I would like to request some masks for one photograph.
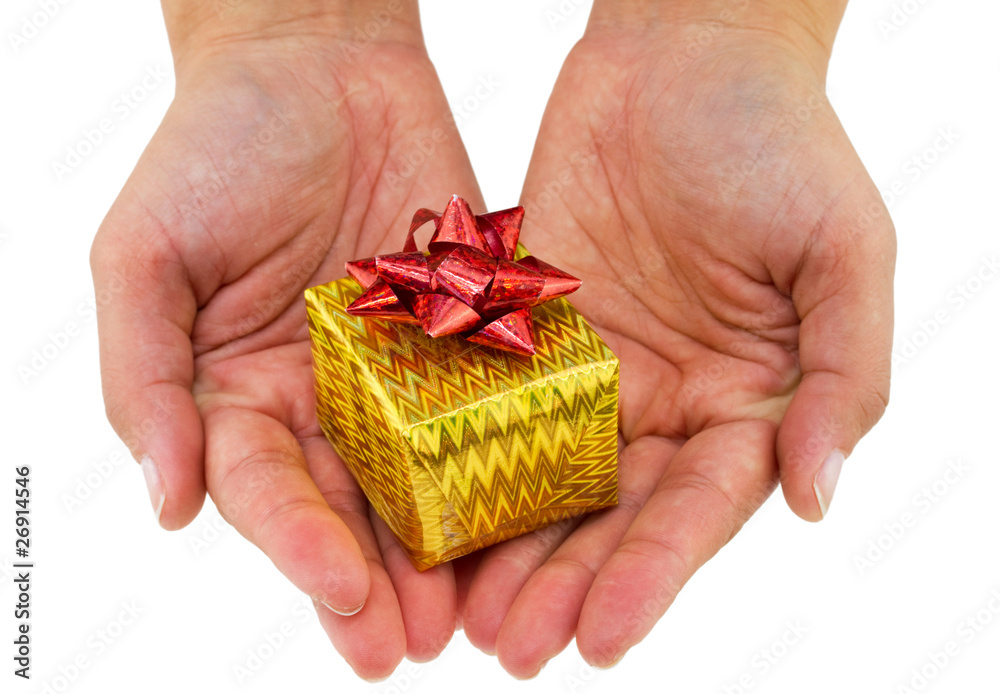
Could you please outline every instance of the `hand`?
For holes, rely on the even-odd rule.
[[[482,555],[461,608],[467,637],[518,677],[530,677],[575,636],[581,653],[591,665],[609,666],[649,632],[690,576],[734,535],[780,481],[789,507],[805,520],[818,521],[827,511],[843,458],[882,414],[888,395],[892,322],[893,228],[879,196],[824,95],[825,66],[839,14],[828,31],[806,32],[794,17],[777,32],[728,20],[724,29],[688,16],[628,23],[598,2],[585,36],[569,56],[549,101],[521,199],[527,210],[523,238],[530,249],[584,280],[573,300],[621,359],[619,507],[503,544]],[[716,19],[728,7],[731,19],[747,2],[729,0],[701,5],[704,19]],[[707,47],[699,40],[708,25],[716,28]]]
[[[353,27],[367,25],[364,7],[354,16],[272,22],[267,32],[236,31],[237,15],[194,39],[177,28],[192,19],[165,6],[176,62],[177,96],[99,231],[91,255],[97,295],[108,297],[99,311],[102,375],[109,420],[142,464],[161,526],[172,530],[184,526],[200,511],[206,487],[224,518],[262,549],[294,584],[316,600],[320,621],[336,647],[363,678],[387,677],[405,654],[418,661],[436,656],[455,632],[456,589],[450,565],[417,574],[329,445],[317,425],[303,288],[343,276],[344,261],[398,249],[415,209],[458,193],[482,210],[482,200],[458,133],[447,121],[448,106],[421,40],[415,5],[407,6],[368,43],[357,43]]]

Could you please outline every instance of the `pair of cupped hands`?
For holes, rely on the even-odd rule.
[[[824,517],[844,458],[884,411],[888,394],[895,242],[893,228],[879,195],[824,95],[825,72],[836,24],[824,34],[791,15],[714,27],[711,15],[627,18],[597,2],[584,38],[572,50],[552,91],[524,185],[522,238],[533,253],[584,280],[572,300],[621,360],[619,504],[610,510],[554,525],[419,574],[374,512],[318,427],[303,289],[344,276],[344,261],[398,250],[416,208],[441,208],[453,193],[468,199],[477,214],[487,210],[420,33],[419,20],[407,9],[369,41],[358,43],[350,16],[277,22],[255,31],[182,32],[166,12],[176,68],[176,98],[97,234],[91,259],[98,297],[102,373],[108,417],[142,466],[160,526],[177,530],[192,521],[209,493],[223,516],[313,600],[330,641],[362,678],[388,677],[404,656],[423,662],[441,653],[457,628],[516,677],[530,677],[574,639],[588,663],[609,667],[647,634],[694,572],[728,541],[780,483],[790,509],[810,522]],[[484,40],[482,48],[501,57],[511,44]],[[516,100],[516,84],[501,97]]]

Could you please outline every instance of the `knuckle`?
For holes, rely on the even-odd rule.
[[[875,382],[865,387],[857,394],[857,406],[863,417],[862,428],[862,434],[866,432],[880,420],[888,407],[890,386],[888,377],[881,377]]]
[[[280,517],[295,509],[296,502],[304,500],[302,496],[273,494],[281,479],[294,469],[300,469],[302,465],[297,456],[290,451],[276,448],[254,451],[239,459],[218,476],[212,475],[210,469],[206,470],[209,489],[224,518],[233,525],[250,529],[260,529],[272,522],[274,516]]]

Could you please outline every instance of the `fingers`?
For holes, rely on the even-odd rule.
[[[391,580],[381,565],[376,554],[369,557],[371,573],[371,587],[365,607],[359,613],[349,616],[342,616],[317,603],[317,612],[320,623],[335,648],[361,678],[371,681],[379,681],[390,676],[402,660],[406,650],[405,634],[403,630],[400,608]]]
[[[388,678],[403,659],[407,649],[407,640],[400,603],[393,583],[385,569],[368,519],[361,514],[350,514],[354,517],[348,524],[359,539],[370,574],[370,589],[364,607],[354,615],[341,615],[317,603],[317,612],[322,626],[336,649],[360,677],[372,682]]]
[[[584,659],[593,666],[607,667],[621,659],[629,648],[639,642],[658,621],[690,576],[719,550],[766,499],[775,486],[776,468],[773,454],[774,424],[762,421],[747,421],[713,427],[688,440],[670,463],[665,474],[609,559],[601,566],[585,598],[576,629],[577,644]]]
[[[496,650],[500,664],[515,677],[525,678],[534,676],[545,662],[562,651],[573,638],[583,603],[600,568],[614,550],[657,484],[677,450],[677,444],[662,438],[648,437],[638,440],[624,449],[619,458],[619,502],[617,506],[589,517],[555,550],[544,564],[530,576],[505,615],[496,640]],[[483,575],[484,582],[491,578]]]
[[[799,344],[802,378],[778,432],[777,446],[783,492],[790,508],[805,520],[816,521],[822,519],[828,510],[844,458],[881,416],[888,402],[893,320],[893,281],[895,242],[892,225],[881,201],[851,207],[815,234],[792,288],[793,300],[801,318]]]
[[[464,630],[464,614],[468,600],[469,590],[473,582],[476,571],[485,552],[481,550],[456,559],[450,562],[453,571],[456,589],[457,611],[457,617],[456,628]]]
[[[363,608],[355,614],[340,615],[317,602],[317,611],[321,624],[334,646],[361,678],[374,681],[386,678],[396,669],[407,651],[407,637],[403,622],[403,614],[396,590],[383,562],[378,541],[373,531],[372,520],[377,518],[341,460],[336,455],[322,434],[318,433],[302,440],[302,449],[306,457],[309,472],[327,505],[345,525],[363,554],[370,577],[370,589]]]
[[[457,616],[457,600],[454,574],[450,562],[420,573],[414,568],[388,527],[370,506],[322,434],[304,439],[302,446],[308,461],[309,472],[325,499],[354,535],[368,563],[372,579],[371,591],[364,608],[356,615],[345,618],[328,615],[323,616],[324,627],[335,646],[361,676],[367,679],[380,679],[390,675],[405,655],[417,663],[432,659],[441,653],[454,634]]]
[[[372,511],[370,515],[384,565],[393,585],[399,604],[405,631],[406,655],[413,662],[426,662],[435,658],[443,651],[455,632],[457,616],[457,604],[455,579],[451,564],[446,563],[421,572],[414,567],[383,520]]]
[[[367,560],[347,523],[332,510],[310,476],[300,445],[285,425],[264,414],[235,406],[205,410],[206,450],[206,477],[209,491],[223,516],[242,534],[256,544],[299,589],[336,612],[345,615],[356,613],[366,604],[372,580]],[[349,496],[349,487],[340,487],[341,496]],[[377,555],[373,541],[370,550]]]
[[[201,420],[190,391],[193,375],[193,357],[188,336],[197,306],[182,266],[174,255],[139,219],[129,220],[129,229],[109,215],[96,239],[91,254],[97,309],[102,380],[108,420],[142,466],[157,521],[166,529],[180,529],[196,516],[204,501],[205,487],[202,463],[203,441]]]
[[[579,524],[580,519],[568,519],[510,540],[484,551],[470,583],[464,605],[462,624],[467,637],[472,644],[487,654],[495,654],[497,636],[511,606],[529,577],[541,566],[551,553]]]

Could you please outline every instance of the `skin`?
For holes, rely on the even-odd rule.
[[[620,506],[548,528],[424,573],[416,573],[323,437],[317,423],[302,289],[341,276],[344,261],[395,250],[414,210],[459,193],[479,212],[485,210],[461,141],[445,117],[447,102],[423,47],[415,5],[405,4],[391,23],[356,51],[343,51],[376,5],[371,3],[236,3],[223,21],[198,3],[166,2],[164,8],[177,72],[177,97],[98,232],[91,258],[99,304],[102,377],[109,420],[153,478],[153,501],[164,529],[181,528],[199,512],[206,489],[225,518],[266,553],[293,583],[313,598],[330,640],[361,677],[386,678],[404,656],[423,661],[441,653],[457,626],[516,677],[530,677],[574,637],[588,662],[609,666],[649,631],[693,572],[727,542],[780,482],[791,509],[809,521],[824,515],[814,486],[822,463],[834,449],[848,453],[882,413],[888,396],[894,235],[886,210],[822,92],[826,61],[843,5],[822,14],[805,1],[790,15],[765,5],[751,23],[734,20],[690,61],[669,59],[732,2],[670,5],[598,2],[585,37],[569,57],[549,102],[521,199],[529,211],[522,234],[534,252],[585,280],[573,300],[621,359]],[[446,134],[413,170],[404,163],[436,127]]]
[[[355,21],[334,22],[317,33],[315,22],[271,36],[218,34],[198,41],[173,39],[177,72],[177,97],[98,232],[91,258],[98,293],[117,287],[99,309],[102,374],[108,417],[136,457],[154,460],[166,495],[158,521],[166,529],[182,528],[199,512],[206,489],[226,520],[262,549],[294,584],[316,600],[321,622],[333,643],[362,678],[387,677],[405,655],[423,661],[439,654],[456,627],[456,590],[450,565],[419,574],[409,563],[321,433],[317,423],[303,289],[342,275],[344,261],[395,250],[414,210],[458,192],[480,210],[484,206],[460,138],[446,120],[447,102],[425,51],[414,12],[401,17],[359,53],[343,53]],[[431,158],[411,172],[403,162],[436,127],[447,133]],[[214,177],[235,160],[235,173],[221,186]]]
[[[533,250],[585,280],[573,301],[621,359],[619,507],[552,531],[503,544],[486,552],[473,575],[462,612],[467,637],[517,677],[531,677],[575,636],[581,653],[592,665],[610,666],[649,632],[693,573],[732,537],[779,483],[792,510],[810,522],[824,514],[814,486],[822,464],[835,448],[847,454],[883,413],[888,397],[895,245],[893,228],[879,195],[824,95],[827,49],[812,32],[794,32],[795,17],[780,34],[754,26],[729,26],[692,60],[683,52],[707,25],[695,19],[609,15],[599,2],[585,36],[567,59],[548,104],[522,196],[529,210],[523,231]],[[705,19],[737,3],[710,4]]]

